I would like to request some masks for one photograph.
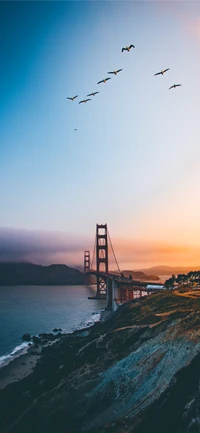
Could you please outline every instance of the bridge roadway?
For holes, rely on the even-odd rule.
[[[98,273],[94,270],[90,270],[90,271],[85,273],[85,275],[91,275],[98,276],[106,281],[108,277],[111,280],[115,280],[119,285],[120,283],[127,286],[132,286],[129,288],[133,288],[133,286],[138,287],[144,288],[145,287],[147,288],[148,285],[156,286],[164,286],[160,283],[152,282],[142,282],[138,280],[134,280],[130,279],[127,277],[122,277],[118,275],[110,273],[106,274],[108,273],[100,272]],[[155,290],[155,286],[154,288],[152,287],[153,288],[148,288],[148,291],[153,291]],[[158,288],[157,290],[164,290],[159,287]]]

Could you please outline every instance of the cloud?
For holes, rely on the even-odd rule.
[[[86,238],[70,234],[59,232],[37,231],[7,228],[0,228],[0,261],[28,261],[40,264],[63,263],[71,265],[76,263],[80,264],[81,256],[83,261],[83,252],[90,244]]]
[[[39,231],[5,228],[0,228],[0,261],[26,261],[38,264],[47,265],[54,263],[66,264],[70,266],[79,268],[83,267],[84,254],[84,250],[90,250],[91,258],[92,259],[94,240],[77,234],[58,232]],[[196,247],[186,245],[172,244],[164,242],[141,241],[133,239],[115,238],[111,239],[120,269],[135,269],[146,266],[147,267],[160,264],[175,265],[199,265],[200,250]],[[110,269],[116,269],[117,266],[111,248],[109,248],[109,265]]]
[[[186,265],[190,266],[191,264],[196,265],[200,264],[200,249],[189,245],[179,244],[173,244],[165,242],[157,241],[142,241],[131,239],[127,240],[117,239],[113,242],[113,245],[117,259],[121,269],[135,269],[144,267],[148,267],[158,265]],[[114,269],[114,259],[110,260],[112,264],[112,268]]]

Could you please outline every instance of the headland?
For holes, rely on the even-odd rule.
[[[142,433],[148,431],[167,433],[190,433],[198,431],[200,423],[200,395],[199,390],[200,368],[200,290],[186,288],[178,291],[165,291],[135,300],[121,306],[115,313],[89,328],[66,335],[52,336],[47,334],[40,337],[39,347],[42,354],[27,355],[39,357],[29,374],[0,390],[0,405],[2,412],[0,427],[2,433],[79,433],[83,432],[94,433]],[[4,377],[11,372],[6,369],[4,373]]]

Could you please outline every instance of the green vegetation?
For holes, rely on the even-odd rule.
[[[193,286],[200,285],[200,271],[191,271],[187,274],[178,274],[177,278],[173,273],[172,277],[165,281],[165,286],[167,287],[174,286],[176,282],[180,287],[188,286],[191,287]]]

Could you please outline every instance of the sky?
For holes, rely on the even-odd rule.
[[[200,186],[200,132],[199,111],[200,89],[200,3],[196,1],[111,1],[26,1],[0,2],[0,183],[0,260],[28,260],[40,264],[65,263],[71,266],[83,265],[83,250],[93,250],[96,225],[107,223],[113,246],[121,268],[135,269],[157,265],[200,265],[200,227],[199,222],[200,202],[198,193]],[[100,92],[85,104],[78,103],[94,90]],[[135,45],[130,51],[121,52],[122,46]],[[123,69],[118,75],[108,75],[108,71]],[[111,80],[100,85],[96,82],[110,76]],[[171,68],[162,76],[153,74],[167,68]],[[79,95],[73,102],[65,98]],[[168,90],[175,83],[183,86]]]

